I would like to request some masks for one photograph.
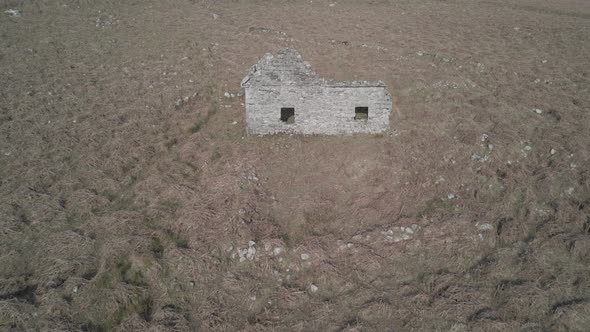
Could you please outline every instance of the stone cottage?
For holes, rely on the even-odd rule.
[[[279,51],[277,55],[267,54],[258,61],[242,81],[241,85],[245,90],[245,104],[247,133],[259,135],[282,133],[313,134],[333,135],[359,133],[380,133],[389,129],[389,117],[392,107],[391,96],[382,81],[336,81],[320,78],[302,58],[297,51],[287,48]]]

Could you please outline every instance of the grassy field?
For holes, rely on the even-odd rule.
[[[583,0],[374,0],[370,1],[196,0],[160,1],[0,0],[0,331],[531,331],[589,331],[590,319],[590,3]],[[382,135],[336,137],[246,136],[242,97],[226,98],[225,93],[239,94],[239,82],[260,56],[284,47],[296,48],[322,77],[344,80],[385,80],[395,101],[390,131]]]

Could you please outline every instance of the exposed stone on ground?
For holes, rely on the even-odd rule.
[[[409,227],[400,227],[401,231],[409,234],[413,234],[417,231],[418,227],[418,225],[417,224],[413,224]]]
[[[101,15],[101,16],[97,18],[95,22],[95,26],[98,28],[102,28],[109,27],[113,25],[117,22],[114,17],[115,16],[109,15]]]
[[[354,236],[352,238],[353,241],[362,241],[362,235],[359,234]]]
[[[478,230],[483,231],[489,231],[494,229],[494,228],[491,224],[485,223],[483,224],[477,225]]]
[[[255,257],[257,251],[255,247],[256,242],[252,241],[249,241],[248,246],[248,248],[239,248],[237,249],[237,253],[239,258],[239,262],[243,262],[247,260],[253,260]],[[233,254],[232,257],[234,257]]]
[[[310,291],[313,293],[317,292],[319,288],[316,285],[312,284],[310,286]]]
[[[413,224],[408,227],[404,226],[400,226],[399,228],[390,229],[386,231],[380,233],[385,236],[385,240],[388,242],[398,243],[399,242],[408,240],[412,239],[412,235],[418,230],[419,226],[417,224]]]
[[[311,255],[304,253],[300,255],[301,259],[304,260],[304,261],[309,259],[311,257],[309,256]]]
[[[13,9],[9,9],[4,11],[4,13],[5,13],[12,17],[19,17],[21,16],[21,12],[19,10]]]
[[[471,159],[475,161],[484,162],[488,161],[489,157],[487,154],[481,155],[477,153],[474,153],[471,158]]]
[[[463,332],[468,331],[468,328],[466,324],[462,323],[455,323],[451,328],[449,331],[452,332]],[[515,30],[517,29],[516,27]]]

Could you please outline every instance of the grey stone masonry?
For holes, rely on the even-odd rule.
[[[380,133],[389,129],[389,117],[392,107],[392,99],[383,81],[334,81],[320,78],[302,58],[297,51],[287,48],[279,51],[277,55],[266,54],[251,69],[240,85],[245,89],[245,102],[247,130],[249,134],[259,135],[285,133],[334,135],[358,133]]]

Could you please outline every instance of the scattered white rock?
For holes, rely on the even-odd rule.
[[[520,27],[515,27],[513,28],[515,31],[519,31],[520,29]]]
[[[545,60],[542,60],[543,65],[544,64],[547,63],[547,60],[543,59]]]
[[[256,299],[256,296],[251,296],[248,298],[252,301],[256,301],[257,297]]]
[[[243,262],[247,259],[246,256],[248,253],[248,249],[242,249],[238,248],[237,250],[239,259],[239,262]]]
[[[451,193],[447,195],[447,197],[450,201],[451,200],[455,198],[456,198],[455,194]]]
[[[19,10],[13,9],[9,9],[4,11],[4,13],[5,13],[12,17],[19,17],[21,16],[21,12]]]
[[[359,234],[352,237],[353,242],[354,241],[361,241],[362,239],[362,235]]]
[[[435,181],[435,183],[436,185],[441,184],[439,183],[445,182],[445,178],[441,176]]]
[[[224,95],[224,97],[229,98],[230,98],[230,93],[229,92],[225,92]]]
[[[273,255],[276,256],[277,256],[283,253],[284,251],[284,249],[280,247],[275,247],[273,250]]]
[[[556,154],[557,151],[556,150],[552,148],[550,151],[551,156],[552,155]]]
[[[524,148],[524,150],[529,151],[533,150],[531,149],[533,148],[529,145],[526,145]]]
[[[309,256],[311,255],[304,253],[300,255],[301,259],[304,260],[304,261],[309,259],[311,257]]]
[[[220,16],[214,13],[212,15],[214,20],[218,19],[219,17]]]
[[[110,15],[103,15],[99,17],[97,17],[95,22],[96,22],[95,26],[98,27],[103,28],[108,27],[114,25],[117,21],[114,16]]]
[[[404,230],[406,233],[410,234],[414,234],[414,230],[412,228],[408,227],[407,226]]]
[[[247,175],[247,179],[250,181],[255,182],[259,181],[259,179],[256,174],[256,172],[255,170],[251,170],[249,174]]]
[[[484,224],[478,225],[477,228],[481,231],[489,231],[494,229],[494,228],[491,224],[485,223]]]
[[[78,286],[74,286],[73,291],[72,289],[73,293],[77,293],[78,289]]]
[[[534,109],[533,111],[538,114],[542,114],[544,112],[542,110],[537,108],[538,109]]]
[[[569,188],[565,190],[565,193],[569,195],[572,195],[574,191],[574,187],[569,187]]]
[[[310,291],[313,293],[317,292],[319,288],[316,285],[312,284],[310,286]]]
[[[352,248],[353,247],[353,243],[347,243],[346,246],[348,248]]]
[[[235,94],[231,93],[230,94],[230,98],[234,98],[235,96]]]
[[[336,4],[333,3],[329,4],[329,7],[334,7],[335,5]]]
[[[251,247],[257,244],[256,243],[256,242],[251,240],[248,242],[249,247]]]
[[[452,325],[450,330],[448,331],[451,332],[464,332],[468,331],[467,325],[462,323],[456,323]]]
[[[246,258],[249,260],[253,260],[256,253],[256,248],[252,246],[247,249]]]

